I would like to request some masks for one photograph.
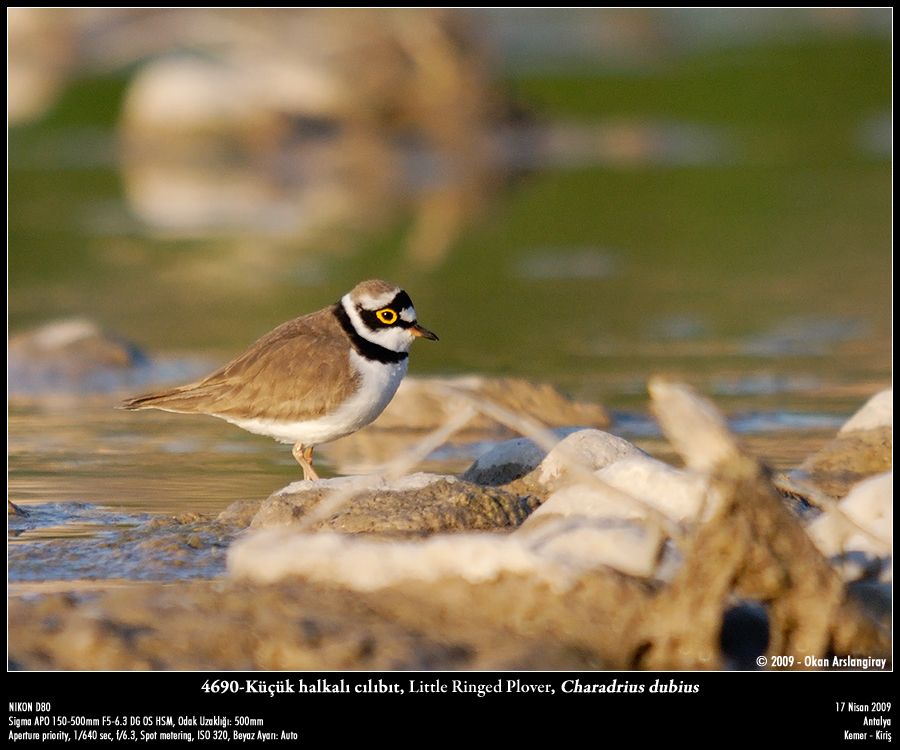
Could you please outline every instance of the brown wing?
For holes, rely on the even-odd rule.
[[[156,408],[175,412],[208,414],[236,418],[264,418],[285,421],[296,421],[316,418],[335,408],[358,388],[358,374],[350,367],[348,355],[349,343],[330,307],[283,324],[258,340],[244,353],[201,381],[158,393],[130,399],[121,406],[127,409]]]

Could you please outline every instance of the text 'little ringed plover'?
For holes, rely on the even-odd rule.
[[[318,479],[312,465],[314,447],[353,433],[374,420],[390,402],[408,368],[408,351],[415,338],[439,339],[434,333],[418,324],[413,302],[403,289],[382,280],[363,281],[333,305],[282,324],[255,342],[247,351],[202,380],[173,389],[128,400],[120,406],[126,409],[154,408],[179,413],[200,413],[222,418],[250,432],[293,444],[292,454],[303,469],[304,479]]]

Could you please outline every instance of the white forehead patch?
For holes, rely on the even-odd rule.
[[[417,318],[416,313],[414,307],[410,306],[411,307],[404,308],[399,314],[400,318],[406,322],[412,323],[416,322]]]

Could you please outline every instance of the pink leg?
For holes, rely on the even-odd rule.
[[[292,454],[303,470],[304,480],[316,480],[320,478],[313,468],[313,446],[304,446],[299,442],[292,447]]]

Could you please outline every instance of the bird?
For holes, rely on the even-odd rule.
[[[261,337],[243,353],[203,379],[178,387],[125,400],[119,407],[127,410],[158,409],[171,412],[203,414],[221,418],[250,432],[292,445],[292,454],[302,469],[304,480],[320,479],[313,466],[314,447],[348,435],[373,422],[392,399],[408,369],[409,348],[417,337],[437,341],[439,336],[418,323],[416,311],[406,290],[379,278],[360,282],[333,305],[288,321]]]

